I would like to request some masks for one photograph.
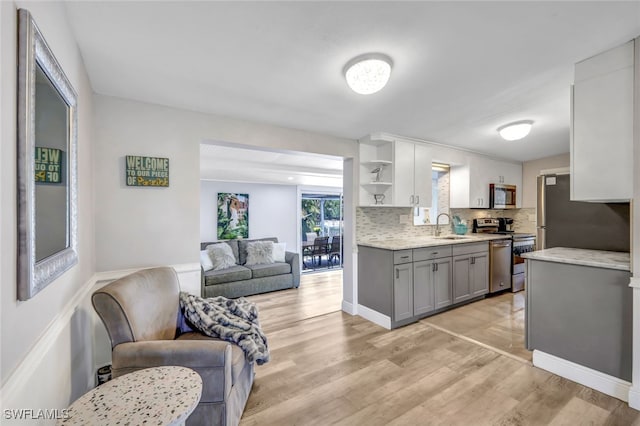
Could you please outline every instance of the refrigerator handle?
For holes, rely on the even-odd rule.
[[[537,204],[536,215],[537,213],[536,222],[536,226],[539,228],[546,226],[545,221],[545,196],[546,198],[545,190],[545,175],[537,176]]]
[[[546,248],[546,231],[544,227],[537,227],[536,248],[536,250],[541,250]]]

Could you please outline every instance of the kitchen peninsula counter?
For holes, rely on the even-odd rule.
[[[510,235],[488,234],[467,234],[459,236],[427,237],[419,237],[402,239],[380,240],[365,240],[356,242],[358,246],[362,246],[393,251],[400,250],[414,249],[428,247],[448,246],[450,245],[465,244],[495,240],[505,239],[509,239]]]
[[[619,399],[626,395],[610,391],[624,386],[600,386],[601,382],[595,383],[580,382],[586,377],[605,377],[604,383],[620,383],[631,381],[632,355],[632,291],[630,287],[630,253],[557,247],[523,254],[526,261],[526,342],[528,350],[533,350],[533,364],[575,381],[574,371],[581,371],[578,382],[593,387]]]
[[[522,254],[521,257],[532,260],[544,261],[602,268],[619,270],[624,271],[630,271],[630,253],[626,252],[617,252],[597,250],[578,249],[574,248],[555,247],[555,248],[546,249]]]
[[[389,329],[403,326],[454,307],[484,298],[489,292],[489,260],[490,240],[511,239],[509,235],[468,234],[463,236],[449,235],[438,237],[419,237],[400,239],[358,241],[358,314],[375,323]]]

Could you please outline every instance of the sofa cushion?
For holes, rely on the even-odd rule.
[[[232,384],[235,384],[239,377],[241,372],[244,367],[246,362],[244,353],[241,348],[237,345],[233,343],[229,342],[231,346],[232,350]],[[207,336],[199,332],[190,332],[182,334],[175,340],[223,340]]]
[[[274,262],[285,262],[286,260],[285,256],[286,250],[286,243],[274,243],[273,246],[273,258]]]
[[[234,239],[232,240],[215,241],[211,242],[201,242],[201,250],[205,250],[208,245],[219,243],[224,243],[228,244],[231,248],[233,253],[236,260],[236,264],[239,264],[238,242],[238,240]]]
[[[212,285],[231,282],[234,281],[246,280],[251,279],[252,275],[252,271],[244,266],[237,265],[226,269],[216,271],[216,270],[208,271],[204,273],[205,281],[205,285]]]
[[[274,243],[271,241],[252,241],[247,244],[247,256],[245,266],[255,265],[262,264],[270,264],[274,263],[273,251],[273,247]]]
[[[200,262],[202,267],[204,271],[208,271],[212,269],[213,269],[213,264],[208,250],[202,250],[200,253]]]
[[[275,263],[267,264],[249,265],[245,266],[252,271],[252,278],[259,278],[287,274],[291,273],[291,265],[287,263],[281,262],[277,262]]]
[[[277,244],[278,239],[274,237],[272,238],[265,238],[249,240],[238,240],[238,254],[239,252],[238,260],[238,264],[243,265],[246,263],[247,251],[247,247],[248,243],[256,241],[271,241]]]
[[[217,271],[226,269],[236,265],[236,260],[231,248],[228,244],[222,243],[218,243],[207,246],[207,251],[208,251],[213,265],[212,269]]]

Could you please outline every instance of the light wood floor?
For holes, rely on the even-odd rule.
[[[532,361],[532,352],[525,349],[524,336],[525,291],[515,293],[505,293],[491,297],[424,319],[423,322],[442,330],[471,341],[479,342],[500,350],[507,354],[518,357],[528,361]]]
[[[523,302],[515,298],[513,303],[495,297],[477,303],[481,306],[461,308],[459,317],[448,313],[440,318],[433,317],[391,332],[357,316],[350,316],[339,311],[341,297],[340,272],[304,276],[301,288],[251,297],[259,306],[262,325],[269,339],[271,362],[256,368],[256,379],[240,425],[573,425],[640,425],[640,412],[631,409],[623,402],[533,367],[524,359],[504,355],[468,340],[469,336],[484,338],[508,349],[504,330],[494,333],[463,325],[472,323],[470,318],[482,317],[490,324],[487,329],[517,329],[517,314]],[[502,323],[498,318],[507,311],[516,313],[513,326]],[[446,332],[438,329],[444,325],[452,329]]]

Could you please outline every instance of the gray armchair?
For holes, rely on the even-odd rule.
[[[203,390],[200,402],[187,421],[186,425],[238,425],[254,379],[253,363],[246,361],[243,351],[235,344],[209,337],[196,331],[192,331],[186,323],[179,308],[179,284],[176,272],[171,268],[163,267],[139,271],[108,284],[92,295],[93,306],[104,323],[111,339],[112,349],[112,371],[114,378],[140,369],[165,365],[175,365],[191,368],[199,373],[203,381]]]

